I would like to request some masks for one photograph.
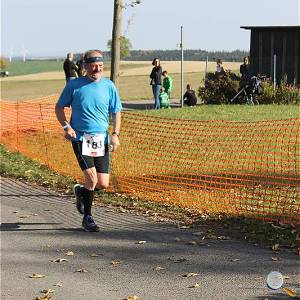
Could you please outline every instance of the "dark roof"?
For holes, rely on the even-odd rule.
[[[278,30],[295,29],[299,29],[300,31],[300,27],[299,25],[295,26],[297,25],[293,26],[241,26],[240,28],[249,30],[253,29],[264,30]]]

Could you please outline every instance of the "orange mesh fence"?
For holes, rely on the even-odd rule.
[[[300,153],[299,139],[300,119],[294,119],[271,121],[249,122],[201,121],[167,119],[152,117],[134,113],[124,113],[122,119],[121,147],[112,157],[112,172],[110,190],[136,197],[153,201],[165,202],[196,209],[209,214],[245,215],[251,217],[297,224],[300,224],[300,182],[299,173]],[[31,101],[19,103],[12,103],[1,101],[1,143],[10,149],[19,151],[27,156],[36,160],[63,174],[82,180],[82,175],[69,143],[64,140],[62,130],[55,118],[53,98],[41,101]]]

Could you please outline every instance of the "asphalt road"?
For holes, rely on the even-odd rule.
[[[292,253],[286,252],[275,253],[271,250],[262,248],[235,240],[202,240],[201,235],[195,235],[195,230],[178,228],[175,224],[156,222],[150,217],[138,215],[117,209],[94,206],[94,216],[101,229],[100,233],[87,233],[81,230],[81,217],[75,209],[74,198],[55,195],[37,187],[30,186],[20,182],[2,178],[1,187],[1,299],[33,299],[41,295],[40,290],[54,289],[52,299],[89,299],[121,300],[135,295],[142,299],[164,299],[169,300],[186,299],[290,299],[281,290],[273,291],[266,287],[266,277],[269,272],[276,270],[287,276],[283,286],[299,290],[299,257]],[[34,273],[46,275],[42,278],[28,278]],[[190,273],[197,273],[197,276],[183,277]],[[53,262],[57,259],[66,259],[67,261]],[[71,251],[75,255],[69,256],[65,254]],[[88,272],[75,272],[81,268]],[[280,261],[271,261],[274,256]],[[191,287],[198,283],[198,288]]]

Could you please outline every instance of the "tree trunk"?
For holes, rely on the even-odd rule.
[[[114,13],[113,24],[112,37],[111,58],[111,75],[110,77],[111,79],[115,84],[117,88],[119,84],[119,80],[120,58],[120,43],[121,27],[122,9],[123,5],[122,0],[114,0]]]

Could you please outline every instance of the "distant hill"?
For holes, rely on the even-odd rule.
[[[224,61],[233,62],[242,62],[244,57],[249,55],[249,52],[244,50],[224,51],[209,51],[198,49],[184,49],[184,60],[189,61],[205,61],[208,56],[208,61],[215,61],[220,58]],[[177,61],[181,60],[181,51],[177,49],[175,50],[131,50],[130,56],[121,60],[132,61],[152,61],[156,57],[157,57],[164,61]],[[63,61],[66,57],[28,57],[27,60],[30,61],[45,61],[43,60],[52,61]],[[110,61],[111,56],[109,51],[103,51],[105,61]],[[13,61],[20,61],[24,59],[21,57],[13,57]],[[79,59],[81,53],[75,53],[75,60]]]

